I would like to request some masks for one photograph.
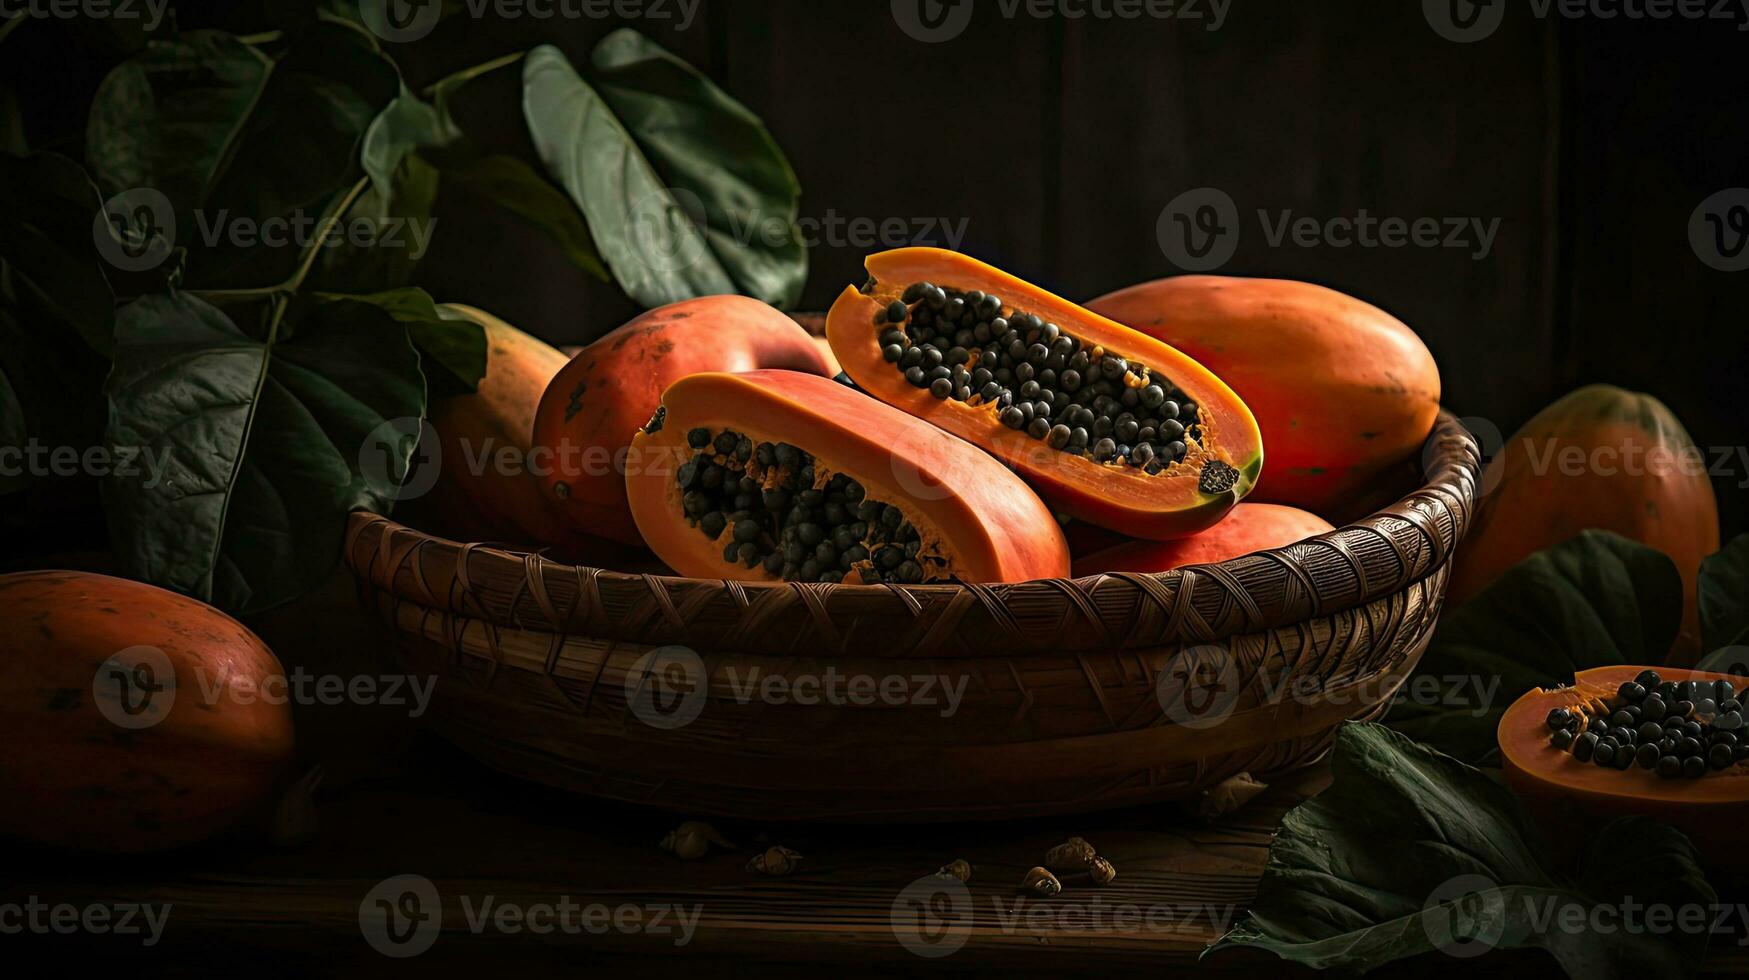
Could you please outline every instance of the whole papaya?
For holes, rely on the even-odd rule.
[[[434,530],[463,540],[529,544],[557,544],[569,530],[529,469],[535,414],[547,385],[568,360],[561,351],[485,312],[466,306],[451,304],[438,307],[441,315],[469,320],[484,328],[488,351],[486,372],[475,392],[435,401],[428,420],[439,441],[437,453],[439,472],[429,492],[408,503],[416,521],[427,516]]]
[[[1264,471],[1249,500],[1285,504],[1325,514],[1345,512],[1349,501],[1420,450],[1437,419],[1441,389],[1438,367],[1426,346],[1406,325],[1379,308],[1326,287],[1299,281],[1189,275],[1135,285],[1092,301],[1087,308],[1164,341],[1198,361],[1231,386],[1255,414],[1268,453]]]
[[[1483,499],[1475,522],[1456,555],[1449,598],[1458,603],[1480,591],[1516,562],[1591,528],[1611,531],[1664,552],[1674,561],[1683,580],[1685,608],[1682,630],[1669,659],[1674,666],[1691,666],[1700,652],[1696,596],[1700,562],[1720,548],[1719,515],[1706,463],[1676,416],[1656,398],[1607,385],[1592,385],[1574,391],[1543,410],[1511,436],[1483,473]]]
[[[727,294],[689,300],[650,310],[584,348],[549,382],[534,421],[535,456],[545,497],[571,530],[634,545],[643,545],[626,497],[626,472],[641,465],[631,452],[632,435],[651,421],[667,388],[680,378],[699,373],[783,369],[830,377],[828,366],[813,338],[791,318],[758,300]]]
[[[75,571],[35,571],[0,576],[0,650],[0,736],[7,748],[0,772],[0,834],[73,849],[120,853],[164,850],[204,839],[226,828],[268,797],[293,754],[294,740],[284,668],[255,634],[223,613],[193,599],[138,582]]]
[[[1073,571],[1075,577],[1114,572],[1157,573],[1195,564],[1212,564],[1260,551],[1284,547],[1333,530],[1333,526],[1313,513],[1283,505],[1241,502],[1222,521],[1198,534],[1168,541],[1134,541],[1116,545],[1075,560]]]

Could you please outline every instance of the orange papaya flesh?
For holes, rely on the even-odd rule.
[[[1577,757],[1571,749],[1556,747],[1550,725],[1551,711],[1566,709],[1582,732],[1596,716],[1609,717],[1624,702],[1617,692],[1649,668],[1638,666],[1608,666],[1577,672],[1573,686],[1534,690],[1520,697],[1504,714],[1496,730],[1505,780],[1554,842],[1571,836],[1573,814],[1582,813],[1599,821],[1618,816],[1641,815],[1665,821],[1684,831],[1711,861],[1741,853],[1736,844],[1743,821],[1749,818],[1749,761],[1735,759],[1722,768],[1708,767],[1704,775],[1669,777],[1635,763],[1624,770]],[[1653,667],[1665,682],[1728,682],[1740,688],[1745,679],[1717,673]],[[1746,862],[1736,855],[1732,867],[1742,869]]]
[[[827,336],[844,370],[863,391],[983,448],[1019,473],[1062,513],[1133,537],[1163,539],[1191,534],[1214,524],[1251,490],[1263,468],[1263,446],[1253,414],[1222,380],[1177,350],[967,256],[932,248],[904,248],[867,258],[868,284],[845,290],[828,315]]]
[[[1070,559],[1062,531],[1042,501],[1002,465],[962,441],[833,381],[797,371],[755,371],[738,374],[711,373],[689,376],[668,387],[656,417],[631,440],[643,460],[666,460],[626,473],[627,493],[639,531],[660,558],[683,576],[757,581],[813,581],[851,584],[1016,581],[1067,576]]]

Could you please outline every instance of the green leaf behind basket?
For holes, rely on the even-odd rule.
[[[265,337],[252,336],[215,307],[183,293],[142,297],[119,312],[115,365],[109,381],[110,445],[144,448],[157,463],[156,475],[114,476],[105,481],[105,502],[115,548],[131,575],[196,596],[235,613],[251,613],[288,601],[318,584],[338,558],[346,515],[357,507],[385,513],[407,471],[413,445],[378,436],[399,420],[418,420],[424,413],[425,395],[418,357],[404,325],[374,304],[345,299],[322,303],[291,330],[270,327]]]

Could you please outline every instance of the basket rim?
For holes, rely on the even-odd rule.
[[[1470,524],[1477,501],[1481,461],[1476,440],[1453,414],[1442,410],[1422,451],[1424,483],[1400,500],[1350,524],[1285,547],[1258,552],[1213,564],[1191,565],[1159,573],[1102,573],[1074,578],[995,584],[949,583],[922,585],[767,582],[631,573],[552,561],[539,549],[451,541],[361,509],[350,516],[345,557],[357,576],[385,587],[375,548],[366,562],[359,546],[366,532],[450,553],[465,577],[470,559],[490,557],[521,563],[552,576],[586,576],[602,585],[668,590],[705,589],[728,594],[743,604],[769,590],[793,590],[811,604],[889,596],[911,607],[948,600],[1002,601],[1018,591],[1045,589],[1091,599],[1100,588],[1119,583],[1152,597],[1162,608],[1173,607],[1175,619],[1190,604],[1193,590],[1205,593],[1195,604],[1206,607],[1208,591],[1226,594],[1219,604],[1244,631],[1269,628],[1354,608],[1397,593],[1448,561]],[[1236,631],[1212,628],[1214,637]]]

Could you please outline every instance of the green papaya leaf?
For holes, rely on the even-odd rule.
[[[343,293],[373,292],[408,284],[428,250],[437,225],[433,215],[439,188],[438,170],[413,153],[418,144],[412,139],[430,108],[404,89],[372,122],[364,135],[360,163],[370,183],[341,218],[338,245],[323,249],[307,283],[313,290]]]
[[[159,193],[177,244],[189,249],[187,285],[203,288],[262,288],[284,282],[302,267],[305,251],[328,244],[318,236],[325,216],[348,196],[362,174],[356,152],[366,130],[399,89],[398,73],[363,29],[340,21],[320,20],[298,33],[276,61],[230,34],[202,30],[150,42],[144,51],[115,69],[98,89],[87,128],[87,162],[104,194]]]
[[[409,287],[371,294],[345,297],[322,297],[328,300],[343,298],[374,305],[407,327],[411,339],[422,355],[423,371],[428,380],[428,397],[432,399],[475,391],[487,370],[488,344],[484,329],[474,321],[447,315],[423,289]]]
[[[373,124],[364,144],[363,163],[379,195],[393,185],[393,174],[408,161],[427,161],[454,185],[503,208],[552,241],[573,265],[604,281],[609,277],[577,209],[561,192],[525,162],[509,154],[488,152],[466,135],[454,117],[453,102],[471,82],[517,63],[523,56],[517,52],[451,75],[432,86],[430,104],[405,91]]]
[[[1464,760],[1481,761],[1495,753],[1497,721],[1514,699],[1533,688],[1572,683],[1574,671],[1605,665],[1661,663],[1678,630],[1683,607],[1681,579],[1667,555],[1609,532],[1592,530],[1523,560],[1476,597],[1444,614],[1420,663],[1386,717],[1387,725]],[[1435,690],[1438,697],[1417,696]]]
[[[1710,651],[1731,646],[1749,645],[1749,535],[1740,535],[1728,544],[1722,551],[1703,560],[1699,576],[1698,601],[1704,648]]]
[[[1355,722],[1340,729],[1332,759],[1333,786],[1288,813],[1270,849],[1268,864],[1248,914],[1204,953],[1251,946],[1313,968],[1358,973],[1413,956],[1441,952],[1463,960],[1501,950],[1540,947],[1553,956],[1569,976],[1601,979],[1690,974],[1704,958],[1716,897],[1688,840],[1669,826],[1643,818],[1620,819],[1602,827],[1573,879],[1557,872],[1511,793],[1480,771],[1378,725]],[[1706,919],[1702,930],[1648,929],[1648,908],[1698,910]]]
[[[806,251],[795,225],[800,188],[788,163],[758,118],[681,60],[635,32],[620,29],[603,40],[591,58],[596,85],[586,82],[558,49],[546,45],[531,51],[524,65],[524,114],[540,160],[587,218],[590,233],[616,280],[633,299],[649,308],[701,295],[740,292],[783,307],[795,303],[806,277]]]
[[[332,300],[303,318],[293,339],[282,341],[272,328],[263,339],[249,335],[218,309],[185,293],[142,297],[119,311],[116,360],[107,389],[110,405],[109,445],[140,450],[144,474],[105,480],[104,495],[115,549],[133,576],[196,596],[237,614],[255,612],[286,602],[320,583],[338,558],[346,514],[357,507],[386,512],[408,468],[413,446],[399,435],[416,431],[426,403],[418,359],[404,326],[376,305],[352,300]]]
[[[98,218],[102,207],[96,189],[78,163],[54,153],[38,153],[24,158],[0,154],[0,280],[0,290],[20,302],[29,302],[81,336],[93,350],[106,354],[112,347],[114,301],[97,248]]]

